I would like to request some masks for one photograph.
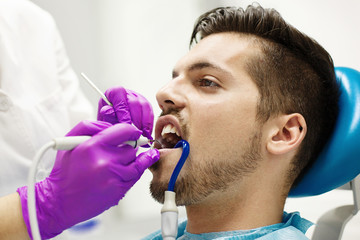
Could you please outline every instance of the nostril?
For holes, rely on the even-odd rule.
[[[173,101],[169,100],[165,100],[165,103],[170,104],[176,105],[175,104]]]

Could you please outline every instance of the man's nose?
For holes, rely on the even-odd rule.
[[[184,95],[184,91],[186,91],[184,82],[182,80],[178,79],[173,79],[159,90],[156,95],[156,98],[160,107],[162,111],[166,111],[166,110],[171,108],[180,109],[185,107],[186,100],[186,96]]]

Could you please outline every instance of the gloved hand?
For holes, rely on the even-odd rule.
[[[109,101],[113,104],[113,107],[109,106],[103,99],[100,99],[98,106],[98,120],[105,121],[113,124],[118,123],[132,123],[139,129],[143,131],[142,135],[152,140],[151,134],[153,126],[153,122],[154,118],[153,111],[150,103],[141,95],[133,91],[126,89],[122,87],[115,87],[108,89],[105,93],[105,95]]]
[[[123,123],[114,125],[104,122],[94,122],[84,121],[77,125],[69,132],[67,136],[84,135],[93,135],[93,137],[70,151],[58,151],[55,164],[49,176],[35,185],[36,208],[41,237],[45,239],[53,237],[70,227],[78,223],[91,218],[118,204],[119,200],[123,198],[125,194],[138,180],[146,169],[159,159],[159,153],[155,148],[136,156],[137,149],[125,144],[117,146],[126,141],[138,139],[142,132],[132,125]],[[30,237],[31,233],[27,205],[27,186],[18,189],[21,201],[23,215]]]

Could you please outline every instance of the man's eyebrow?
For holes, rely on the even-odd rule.
[[[185,69],[189,72],[197,70],[200,70],[205,68],[209,68],[214,69],[223,73],[227,75],[232,76],[232,74],[226,70],[215,64],[208,62],[202,61],[204,62],[197,62],[192,64]],[[175,68],[172,73],[172,77],[175,78],[179,75],[178,70],[177,72]]]

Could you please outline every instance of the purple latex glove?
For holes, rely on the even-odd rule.
[[[113,104],[113,107],[109,106],[103,99],[100,99],[98,106],[98,120],[105,121],[113,124],[118,123],[132,123],[139,129],[143,131],[142,135],[150,139],[152,139],[151,135],[153,127],[153,123],[154,117],[152,108],[150,103],[141,95],[133,91],[126,89],[122,87],[116,87],[108,89],[105,93],[105,95],[109,101]]]
[[[146,169],[159,159],[159,152],[155,149],[148,150],[136,157],[137,150],[126,144],[117,146],[126,141],[138,139],[142,132],[130,124],[122,123],[114,125],[104,122],[94,122],[84,121],[77,125],[69,132],[67,136],[84,135],[92,135],[92,138],[79,145],[71,151],[59,151],[52,171],[48,177],[35,185],[36,207],[37,214],[41,237],[45,239],[54,237],[66,229],[78,223],[96,216],[113,206],[118,204],[119,200],[123,198],[125,194],[139,179]],[[27,186],[18,189],[21,201],[23,215],[30,237],[31,235],[27,204]]]

